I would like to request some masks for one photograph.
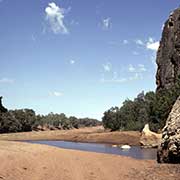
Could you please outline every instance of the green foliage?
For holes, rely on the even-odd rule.
[[[180,93],[180,80],[178,80],[176,84],[172,87],[169,89],[158,91],[157,93],[151,92],[147,92],[144,96],[143,92],[138,95],[133,101],[126,99],[121,107],[119,109],[118,107],[112,108],[105,112],[103,118],[102,117],[103,126],[108,129],[111,129],[112,131],[117,130],[142,130],[142,129],[146,123],[149,123],[151,130],[156,131],[157,131],[161,130],[164,126],[172,107]]]
[[[45,116],[39,116],[37,126],[36,124],[36,128],[38,125],[44,126],[48,128],[53,127],[53,128],[62,129],[68,129],[75,128],[77,129],[81,127],[87,127],[101,125],[101,124],[102,123],[95,119],[85,118],[81,118],[79,119],[73,116],[72,116],[68,118],[64,113],[59,114],[55,114],[51,113]]]
[[[23,110],[18,110],[10,111],[18,121],[21,125],[21,131],[25,132],[27,131],[31,131],[34,124],[36,120],[36,116],[34,111],[31,109],[21,109]]]
[[[18,121],[14,116],[12,113],[8,112],[6,113],[0,113],[0,133],[16,132],[20,131],[21,129],[21,125]]]
[[[119,108],[117,107],[112,107],[112,108],[104,113],[104,116],[102,120],[104,128],[108,128],[112,130],[113,131],[119,130],[121,127],[121,122],[119,116],[119,112],[118,114]]]
[[[72,116],[70,117],[69,118],[69,119],[73,127],[77,129],[79,128],[79,122],[77,118],[73,116]]]
[[[48,129],[52,130],[57,129],[69,129],[74,128],[85,127],[101,125],[101,121],[100,123],[99,121],[94,119],[84,118],[79,119],[75,117],[69,117],[68,119],[64,113],[58,114],[49,113],[49,114],[45,116],[43,115],[36,115],[34,111],[30,109],[20,109],[22,110],[17,110],[11,111],[4,113],[0,113],[0,133],[19,132],[23,132],[42,129]]]
[[[175,102],[180,94],[180,89],[177,85],[167,90],[162,90],[157,93],[156,94],[155,99],[152,103],[151,111],[149,113],[150,124],[154,130],[162,129],[164,126],[170,112]]]

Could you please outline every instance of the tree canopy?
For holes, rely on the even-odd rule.
[[[180,81],[178,80],[176,84],[172,87],[168,89],[164,89],[156,93],[152,91],[148,92],[145,95],[144,92],[141,93],[133,100],[126,99],[121,107],[113,107],[106,111],[102,119],[103,126],[107,129],[111,129],[112,131],[119,130],[142,130],[142,129],[146,123],[149,123],[151,130],[157,131],[161,130],[164,126],[172,107],[180,93]]]
[[[7,112],[0,113],[0,133],[19,132],[23,132],[35,130],[45,130],[50,129],[48,130],[63,129],[70,129],[74,128],[87,127],[101,125],[101,122],[95,119],[85,118],[78,118],[71,116],[72,117],[67,117],[64,113],[58,114],[50,113],[47,115],[36,115],[35,111],[31,109],[22,109],[18,110],[11,110]]]

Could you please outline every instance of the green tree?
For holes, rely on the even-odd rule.
[[[69,116],[70,123],[71,121],[72,127],[73,127],[77,129],[79,128],[79,122],[77,118],[73,116],[71,116],[70,118]]]
[[[104,128],[109,129],[111,129],[111,131],[115,131],[120,129],[121,125],[118,112],[119,110],[119,108],[117,107],[112,107],[112,108],[105,112],[103,117],[102,120],[102,121]]]
[[[18,110],[10,111],[18,121],[21,125],[21,131],[25,132],[28,131],[32,131],[33,128],[36,121],[36,117],[35,112],[31,109],[21,109],[23,110]]]
[[[21,125],[19,122],[12,113],[8,112],[6,113],[0,113],[0,133],[6,133],[13,132],[17,132],[21,131],[22,126]]]

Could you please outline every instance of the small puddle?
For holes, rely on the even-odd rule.
[[[66,149],[70,149],[86,151],[102,153],[113,154],[125,156],[129,156],[138,159],[150,159],[155,160],[157,155],[157,150],[155,149],[146,149],[142,148],[139,146],[131,146],[131,148],[127,150],[124,150],[119,147],[112,147],[112,146],[107,144],[89,143],[70,142],[66,141],[24,141],[26,142],[38,144],[44,144],[57,147]]]

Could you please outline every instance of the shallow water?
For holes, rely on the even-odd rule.
[[[156,154],[157,150],[155,149],[146,149],[142,148],[139,146],[131,146],[131,148],[127,150],[123,150],[119,147],[112,147],[112,146],[107,144],[89,143],[70,142],[66,141],[25,141],[28,142],[38,144],[44,144],[52,146],[60,147],[61,148],[78,150],[94,152],[103,153],[114,154],[118,155],[129,156],[138,159],[156,159]]]

